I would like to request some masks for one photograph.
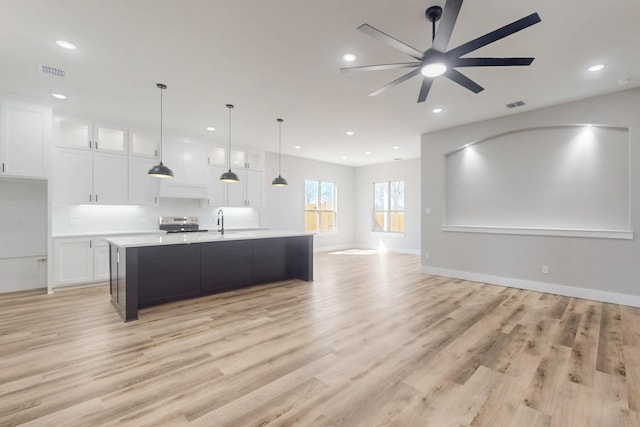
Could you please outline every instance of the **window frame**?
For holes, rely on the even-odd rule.
[[[338,195],[337,184],[333,181],[327,181],[316,179],[305,179],[305,194],[304,217],[304,228],[306,232],[312,232],[320,235],[335,234],[339,231],[337,229],[338,219],[337,217],[338,213],[337,205]],[[322,202],[322,184],[329,184],[333,186],[333,209],[320,209]],[[307,209],[306,190],[307,182],[314,182],[317,186],[317,209]],[[321,231],[322,219],[322,213],[333,213],[333,226],[331,231]],[[316,213],[316,221],[317,227],[315,231],[308,231],[307,228],[306,219],[307,213]]]
[[[406,221],[403,219],[402,230],[400,231],[391,230],[392,226],[392,214],[402,213],[404,218],[406,219],[405,190],[405,185],[406,181],[402,179],[395,179],[397,180],[373,181],[373,191],[372,208],[373,214],[372,219],[371,232],[375,234],[394,235],[405,235],[406,231]],[[402,183],[402,187],[403,191],[402,196],[402,209],[392,209],[392,205],[391,200],[392,196],[391,189],[393,183]],[[386,209],[376,209],[376,187],[381,184],[386,184]],[[384,229],[377,229],[376,227],[377,223],[375,215],[382,212],[388,220],[383,225]]]

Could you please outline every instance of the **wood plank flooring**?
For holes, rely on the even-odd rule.
[[[572,427],[640,426],[640,309],[420,274],[418,257],[360,251],[315,255],[315,282],[282,282],[141,310],[140,320],[124,324],[110,306],[107,286],[70,290],[49,295],[27,292],[0,295],[0,426],[393,426],[553,426]]]

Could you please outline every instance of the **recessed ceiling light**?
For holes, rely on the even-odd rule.
[[[294,148],[297,149],[301,149],[301,146],[299,145],[295,145]]]
[[[352,62],[356,60],[357,58],[355,54],[349,53],[345,53],[342,57],[343,60],[348,62]]]
[[[345,133],[349,136],[353,136],[354,135],[354,131],[348,131]]]
[[[342,156],[341,158],[344,160],[348,159],[347,158],[347,156]]]
[[[395,150],[397,150],[401,147],[397,146],[393,146],[394,151]]]
[[[215,127],[207,127],[206,130],[212,132],[216,130]]]
[[[66,49],[73,50],[77,49],[76,45],[74,45],[74,44],[64,40],[58,40],[57,39],[56,44]]]
[[[439,113],[443,111],[443,109],[441,108],[435,108],[431,111],[434,113]]]
[[[588,68],[589,71],[594,72],[602,70],[605,66],[604,64],[597,64]]]
[[[366,151],[365,154],[365,155],[369,155],[372,153],[370,151]]]
[[[68,97],[62,94],[56,93],[52,93],[52,95],[54,98],[61,99],[65,99]]]

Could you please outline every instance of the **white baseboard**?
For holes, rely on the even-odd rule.
[[[427,274],[454,278],[484,283],[548,293],[597,301],[601,302],[612,303],[635,307],[640,307],[640,296],[631,295],[577,287],[571,286],[526,280],[508,277],[498,276],[432,267],[421,265],[421,272]]]
[[[404,254],[417,255],[418,257],[421,253],[420,249],[393,248],[386,248],[386,252]],[[351,247],[354,248],[360,248],[365,249],[378,250],[379,248],[374,245],[361,244],[357,244]]]

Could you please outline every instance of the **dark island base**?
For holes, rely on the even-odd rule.
[[[137,320],[138,309],[175,301],[207,295],[254,285],[292,279],[313,281],[313,235],[245,240],[123,248],[110,244],[110,264],[111,274],[110,283],[111,303],[124,321]]]

